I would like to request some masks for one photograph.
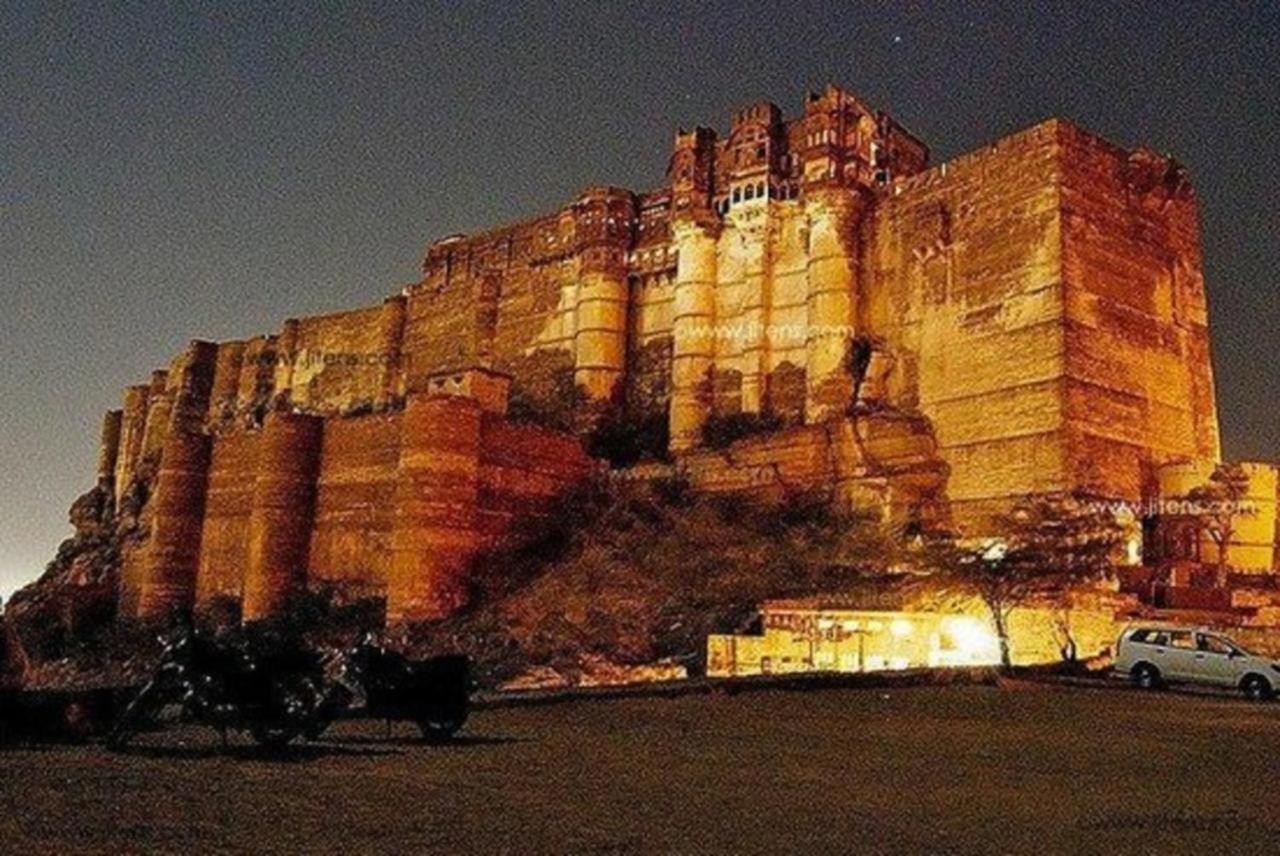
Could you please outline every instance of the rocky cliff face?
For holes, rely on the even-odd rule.
[[[96,485],[73,502],[68,516],[75,534],[60,544],[54,558],[37,580],[14,593],[5,613],[5,621],[16,636],[26,658],[38,665],[63,659],[76,653],[116,620],[120,577],[123,564],[145,544],[148,528],[148,503],[154,481],[154,461],[143,461],[116,503],[109,482]]]

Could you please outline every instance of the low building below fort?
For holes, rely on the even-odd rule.
[[[855,597],[817,597],[765,602],[759,612],[759,632],[735,635],[711,635],[707,643],[707,674],[713,677],[824,671],[852,673],[1001,664],[1000,648],[985,607],[980,602],[952,603],[943,611],[936,605],[899,601],[889,605],[864,603]],[[1071,593],[1064,602],[1030,603],[1013,608],[1009,620],[1010,659],[1015,666],[1056,664],[1068,659],[1088,660],[1109,653],[1124,627],[1138,612],[1138,599],[1104,589]]]

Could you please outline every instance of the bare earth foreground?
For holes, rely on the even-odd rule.
[[[130,756],[113,756],[97,746],[0,752],[0,850],[7,852],[566,852],[993,852],[1274,852],[1280,841],[1280,704],[1252,705],[1232,699],[1014,684],[1003,688],[977,686],[584,701],[478,712],[457,746],[428,748],[401,736],[386,742],[380,726],[347,722],[326,741],[271,760],[243,748],[221,755],[209,732],[189,728],[148,737]]]

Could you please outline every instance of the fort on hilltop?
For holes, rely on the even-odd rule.
[[[659,427],[682,471],[701,489],[770,491],[829,485],[841,501],[871,505],[895,520],[943,521],[970,531],[1026,494],[1079,490],[1134,502],[1159,496],[1167,473],[1199,472],[1219,461],[1219,437],[1195,197],[1179,165],[1146,149],[1124,150],[1061,120],[1050,120],[935,167],[922,140],[841,88],[809,94],[793,119],[767,101],[742,108],[722,132],[702,127],[675,133],[665,184],[649,192],[596,186],[544,216],[474,235],[444,237],[428,246],[419,279],[372,308],[285,321],[280,331],[242,341],[193,343],[166,368],[125,391],[122,409],[106,415],[97,481],[114,505],[145,485],[147,539],[125,557],[119,588],[123,612],[142,617],[234,598],[249,618],[269,614],[290,592],[312,583],[340,582],[386,597],[390,621],[442,617],[464,602],[469,562],[598,467],[575,436],[606,417]],[[1262,571],[1274,566],[1274,541],[1263,524],[1239,554]],[[717,425],[753,429],[726,449],[704,442]],[[1275,472],[1259,467],[1256,493],[1275,517]],[[566,408],[575,425],[534,418]],[[663,472],[666,464],[640,463],[635,476]]]

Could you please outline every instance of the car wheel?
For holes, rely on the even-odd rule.
[[[1139,688],[1146,690],[1150,690],[1159,689],[1162,685],[1162,681],[1160,672],[1154,665],[1143,663],[1136,666],[1132,672],[1133,683]]]
[[[1273,688],[1266,678],[1259,675],[1249,675],[1242,681],[1241,688],[1244,693],[1250,700],[1261,701],[1269,700],[1273,694]]]

